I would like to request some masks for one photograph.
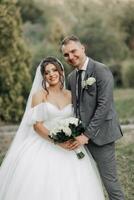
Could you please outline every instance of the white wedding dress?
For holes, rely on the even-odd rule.
[[[64,149],[59,146],[52,143],[44,139],[36,133],[33,129],[33,124],[37,121],[44,121],[44,125],[49,129],[54,127],[59,120],[70,117],[73,113],[72,104],[67,105],[62,109],[60,109],[54,105],[48,102],[44,102],[30,109],[27,116],[27,124],[31,127],[29,131],[25,140],[23,141],[14,154],[10,159],[10,163],[6,167],[6,158],[0,170],[0,200],[104,200],[104,196],[102,187],[99,175],[95,164],[90,154],[86,152],[85,148],[83,146],[83,152],[85,153],[85,157],[82,159],[78,159],[74,151],[69,151]]]

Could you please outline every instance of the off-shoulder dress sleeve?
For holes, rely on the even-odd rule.
[[[30,109],[27,113],[27,124],[32,126],[33,125],[37,122],[44,122],[47,118],[47,114],[45,105],[42,103],[39,104],[31,108]]]

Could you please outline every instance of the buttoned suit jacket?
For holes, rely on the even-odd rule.
[[[94,143],[98,145],[102,145],[110,143],[117,140],[118,139],[123,135],[119,124],[114,104],[113,96],[113,92],[114,82],[112,74],[108,67],[103,64],[96,61],[90,58],[85,73],[84,81],[91,77],[94,77],[96,81],[91,85],[87,85],[87,87],[82,88],[82,92],[81,92],[79,108],[78,108],[80,112],[80,117],[85,128],[85,132],[84,134],[90,138]],[[72,101],[74,109],[75,114],[76,113],[77,105],[76,89],[77,79],[77,70],[75,69],[68,75],[67,82],[67,87],[70,91],[71,89],[72,97]]]

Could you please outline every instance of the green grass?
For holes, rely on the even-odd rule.
[[[116,156],[117,154],[117,162],[119,178],[123,189],[125,194],[125,199],[128,200],[133,200],[134,198],[134,143],[123,146],[124,145],[119,146],[117,144]]]
[[[117,165],[118,177],[123,191],[125,196],[125,200],[134,200],[134,161],[133,157],[134,153],[134,143],[128,144],[124,146],[123,143],[119,142],[118,143],[116,146],[116,155]],[[108,196],[104,187],[104,191],[106,200],[108,200]]]
[[[117,112],[121,123],[124,124],[130,123],[134,123],[134,89],[115,89],[114,92],[114,98]]]

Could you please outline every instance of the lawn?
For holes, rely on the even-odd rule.
[[[123,124],[134,123],[134,89],[115,89],[114,92],[114,97],[116,109],[121,123]]]
[[[117,140],[116,147],[116,158],[117,162],[118,176],[123,190],[125,195],[125,200],[134,200],[134,130],[125,130],[125,133],[123,138],[118,141]],[[108,200],[107,195],[106,196],[106,200]]]
[[[125,195],[125,199],[128,200],[133,200],[134,198],[134,141],[133,143],[125,145],[125,146],[123,145],[117,146],[116,154],[117,156],[117,160],[118,170],[119,178],[123,188]]]
[[[132,144],[126,145],[125,147],[123,146],[119,148],[117,145],[117,152],[116,150],[117,156],[117,160],[119,177],[122,184],[123,189],[124,189],[126,200],[133,200],[134,198],[134,157],[133,159],[134,151],[134,143]]]

